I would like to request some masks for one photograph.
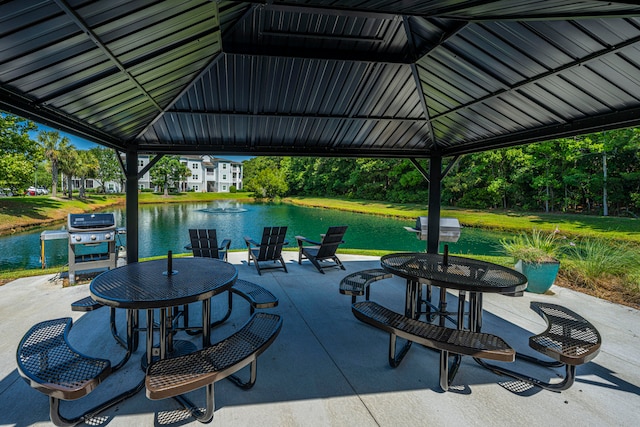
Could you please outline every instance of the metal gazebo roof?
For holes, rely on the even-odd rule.
[[[429,252],[438,252],[441,170],[443,157],[640,124],[640,6],[634,2],[583,0],[399,0],[252,0],[243,2],[196,0],[15,0],[0,2],[0,109],[80,136],[126,153],[128,262],[138,261],[137,204],[138,153],[223,154],[410,158],[429,180]],[[430,158],[428,173],[419,166],[416,158]]]
[[[572,135],[640,124],[640,7],[632,2],[539,0],[351,1],[292,0],[232,1],[15,0],[0,3],[0,108],[122,151],[141,153],[198,153],[272,155],[387,157],[418,158],[453,155]]]

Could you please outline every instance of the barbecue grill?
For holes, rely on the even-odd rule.
[[[111,269],[116,267],[117,258],[116,249],[116,227],[114,213],[99,213],[95,214],[68,214],[68,243],[69,283],[75,283],[75,276],[78,271],[98,269]]]
[[[457,218],[440,218],[439,237],[439,242],[457,242],[460,236],[460,231],[461,227]],[[403,227],[408,231],[415,233],[417,238],[424,241],[428,240],[428,216],[421,216],[416,219],[416,228],[407,227]]]

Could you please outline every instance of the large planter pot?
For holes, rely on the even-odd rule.
[[[558,273],[560,262],[548,262],[538,263],[524,262],[520,259],[515,266],[516,271],[523,273],[528,278],[528,285],[526,291],[541,294],[546,293],[553,284]]]

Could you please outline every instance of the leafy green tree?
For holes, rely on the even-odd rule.
[[[387,200],[399,203],[428,203],[429,186],[428,182],[413,164],[407,160],[399,160],[394,163],[390,171],[390,188],[387,194]],[[421,162],[424,169],[428,171],[428,166],[425,162]]]
[[[106,183],[112,181],[120,181],[125,177],[120,166],[115,150],[103,147],[94,147],[89,150],[96,159],[98,164],[98,166],[94,178],[98,183],[102,193],[106,192]]]
[[[9,188],[15,193],[20,192],[28,187],[34,176],[34,172],[37,165],[42,159],[42,154],[37,145],[29,136],[30,131],[36,130],[36,125],[32,122],[13,115],[1,113],[0,116],[0,188]]]
[[[52,179],[52,196],[57,197],[58,174],[59,175],[61,159],[64,153],[69,151],[72,146],[68,137],[61,137],[57,131],[40,131],[38,135],[38,141],[43,148],[45,157],[49,160],[51,169]]]
[[[95,177],[99,166],[98,160],[95,157],[91,151],[84,150],[84,151],[77,151],[77,162],[74,175],[80,179],[79,198],[85,198],[85,184],[87,179]]]
[[[251,183],[263,169],[280,169],[284,159],[283,157],[269,156],[261,156],[259,157],[255,157],[244,162],[243,163],[243,179],[246,190],[251,191]]]
[[[187,166],[181,163],[177,156],[165,156],[155,164],[150,170],[151,182],[155,185],[163,189],[165,198],[169,196],[169,188],[175,185],[192,174]]]
[[[287,193],[288,189],[283,170],[277,169],[263,169],[252,179],[251,184],[252,191],[260,198],[265,198],[271,200],[283,196]]]

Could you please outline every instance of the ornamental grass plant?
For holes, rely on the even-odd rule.
[[[584,238],[566,248],[563,266],[567,278],[574,281],[576,285],[592,289],[603,286],[605,282],[617,282],[631,290],[640,291],[640,254],[636,248],[628,244],[617,242],[613,244],[601,239]]]
[[[560,248],[556,240],[557,231],[557,227],[555,231],[548,233],[538,229],[533,229],[531,233],[521,233],[509,239],[502,239],[500,242],[507,255],[513,257],[515,261],[521,260],[530,263],[558,262],[558,256],[560,252]]]

